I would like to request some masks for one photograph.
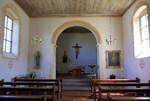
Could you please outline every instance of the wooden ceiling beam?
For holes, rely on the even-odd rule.
[[[14,0],[20,7],[21,8],[26,12],[28,16],[32,17],[47,16],[119,16],[117,15],[121,16],[134,4],[136,0],[129,1],[127,0],[121,1],[123,0],[110,0],[112,1],[106,0]]]
[[[13,0],[17,6],[19,6],[22,10],[23,11],[24,11],[27,16],[30,17],[31,17],[25,10],[21,5],[20,7],[20,4],[15,0]]]
[[[122,16],[127,12],[136,1],[137,0],[135,0],[123,11]]]

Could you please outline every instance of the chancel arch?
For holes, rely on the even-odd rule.
[[[96,44],[97,50],[96,48],[97,52],[97,68],[99,69],[97,69],[99,73],[98,72],[98,77],[96,77],[102,79],[103,77],[103,73],[102,58],[102,43],[99,31],[93,26],[90,24],[86,22],[78,20],[73,20],[75,21],[70,21],[63,24],[56,29],[52,35],[51,40],[51,45],[50,49],[51,47],[50,52],[51,52],[50,63],[50,78],[56,78],[56,54],[57,42],[58,38],[63,31],[68,28],[75,26],[77,26],[85,28],[92,32],[92,33],[96,39],[97,46]]]

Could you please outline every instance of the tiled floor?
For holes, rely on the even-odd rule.
[[[92,99],[88,99],[89,96],[91,95],[90,92],[86,91],[65,91],[64,90],[63,95],[62,101],[94,101]]]

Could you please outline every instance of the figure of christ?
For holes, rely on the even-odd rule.
[[[71,47],[75,49],[76,59],[78,58],[79,53],[79,49],[83,47],[81,46],[79,46],[77,42],[75,46],[73,46]]]

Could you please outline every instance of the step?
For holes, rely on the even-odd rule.
[[[72,79],[67,78],[69,79],[63,79],[63,81],[90,81],[87,79],[82,79],[78,78],[80,79],[74,78],[70,78]]]
[[[77,91],[90,91],[91,90],[90,87],[70,87],[72,86],[68,87],[69,86],[65,87],[67,86],[63,87],[63,91],[64,90]]]
[[[84,81],[63,81],[62,84],[86,84],[84,85],[89,84],[91,83]]]
[[[72,78],[74,79],[63,79],[62,83],[63,85],[63,90],[67,90],[66,91],[68,90],[71,91],[90,91],[91,89],[90,88],[90,84],[88,79],[78,79]]]
[[[90,85],[88,84],[63,84],[63,87],[67,86],[72,87],[90,87]]]

